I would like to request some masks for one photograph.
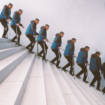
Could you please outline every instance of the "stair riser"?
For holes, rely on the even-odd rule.
[[[2,83],[9,74],[17,67],[28,54],[28,51],[26,52],[13,62],[6,67],[2,70],[1,69],[0,76],[0,83]]]
[[[0,38],[0,43],[8,43],[12,41],[9,39]]]
[[[19,52],[20,51],[24,49],[24,47],[17,47],[16,49],[12,49],[7,51],[0,52],[0,60],[2,60],[14,54]]]
[[[16,44],[14,43],[0,43],[0,49],[3,49],[15,47]]]

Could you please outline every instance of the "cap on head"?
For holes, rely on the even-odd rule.
[[[40,21],[37,17],[35,20],[36,21]]]
[[[17,10],[23,12],[23,10],[21,9]]]
[[[11,3],[7,4],[13,6],[13,4]]]
[[[76,38],[72,38],[72,41],[76,41]]]
[[[87,49],[90,49],[90,47],[88,46],[84,47]]]
[[[95,54],[101,54],[98,50]]]
[[[61,31],[60,34],[64,34],[65,33]]]
[[[49,27],[48,23],[47,25],[46,23],[45,27]]]

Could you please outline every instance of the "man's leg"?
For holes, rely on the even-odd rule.
[[[57,62],[56,67],[58,68],[62,68],[59,66],[61,55],[60,51],[57,50],[56,54],[57,52]]]
[[[26,47],[28,50],[30,48],[32,43],[31,40],[31,35],[26,35],[26,36],[30,41],[31,43],[27,46]]]
[[[82,70],[75,76],[79,78],[80,78],[80,75],[84,73],[83,66],[85,64],[78,64],[78,67],[79,65]]]
[[[92,72],[92,73],[94,77],[91,83],[90,82],[90,86],[95,86],[94,83],[95,83],[97,79],[96,76],[96,72]]]
[[[4,28],[4,32],[2,36],[4,38],[6,38],[6,35],[8,31],[8,27],[7,23],[5,19],[0,19],[0,21]]]
[[[100,72],[98,70],[96,75],[97,75],[96,79],[97,77],[97,90],[101,91],[100,90],[100,79],[101,81]]]
[[[40,55],[44,53],[43,41],[38,41],[38,44],[41,46],[42,50],[40,53],[37,54],[40,56],[42,56]]]
[[[13,25],[11,27],[16,34],[16,27],[17,26]],[[13,42],[15,42],[15,39],[18,37],[16,36],[12,38],[14,39],[10,40]]]
[[[46,54],[47,56],[47,51],[48,47],[46,43],[44,41],[43,45],[44,44],[43,46],[45,51],[43,55],[43,59],[45,59]]]
[[[33,35],[31,37],[31,47],[30,51],[31,53],[33,49],[35,44],[35,39]]]
[[[83,80],[85,83],[87,76],[87,69],[84,63],[83,68],[84,72],[84,76]]]
[[[20,46],[20,35],[22,34],[20,29],[21,28],[17,27],[17,31],[18,43]]]
[[[68,62],[62,69],[66,71],[68,71],[65,69],[71,65],[70,62],[70,56],[65,56],[65,58],[66,58]]]

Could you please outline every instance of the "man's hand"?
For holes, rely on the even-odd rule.
[[[76,57],[74,54],[73,57]]]
[[[46,38],[47,42],[49,42],[48,38],[47,40]]]
[[[23,24],[22,27],[23,28],[24,28]]]
[[[36,39],[38,36],[39,35],[35,35]]]
[[[44,39],[44,43],[45,42],[48,40]]]
[[[19,27],[19,26],[18,22],[16,25]]]
[[[90,65],[88,62],[87,65]]]
[[[62,47],[58,47],[60,51],[61,48]]]
[[[7,19],[8,24],[10,21],[10,19]]]

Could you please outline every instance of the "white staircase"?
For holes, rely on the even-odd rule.
[[[58,69],[53,65],[48,62],[43,61],[42,58],[41,58],[34,54],[29,53],[28,50],[26,50],[24,46],[19,47],[15,47],[15,43],[11,43],[10,40],[1,38],[0,41],[0,105],[105,105],[105,96],[100,92],[91,87],[89,87],[89,84],[84,84],[81,80],[75,79],[71,76],[70,76],[68,72],[61,71],[61,69]]]

